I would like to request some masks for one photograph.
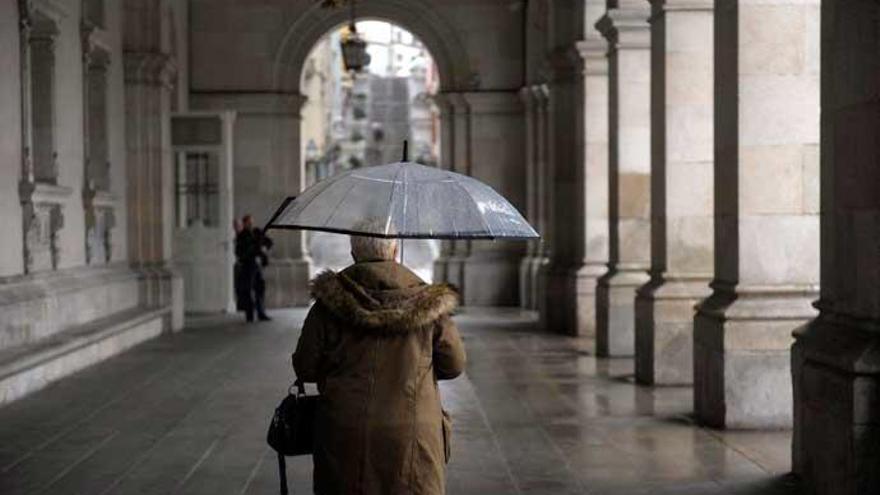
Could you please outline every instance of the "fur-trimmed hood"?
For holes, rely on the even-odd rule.
[[[311,283],[311,295],[340,319],[351,322],[354,327],[367,331],[383,333],[406,333],[429,324],[452,312],[458,304],[458,294],[452,286],[445,284],[426,284],[407,268],[395,262],[368,262],[355,264],[338,274],[328,270],[318,275]]]

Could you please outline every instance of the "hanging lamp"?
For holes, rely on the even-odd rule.
[[[367,50],[367,42],[358,34],[355,19],[355,0],[350,0],[350,22],[348,28],[348,33],[343,38],[341,42],[341,48],[344,66],[346,71],[357,73],[362,72],[370,63],[371,58]]]

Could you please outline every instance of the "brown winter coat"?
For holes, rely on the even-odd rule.
[[[457,293],[447,285],[426,285],[413,273],[396,262],[365,262],[355,264],[338,274],[326,271],[313,281],[312,292],[316,302],[307,316],[293,359],[293,365],[299,380],[317,383],[321,394],[317,423],[314,462],[315,493],[320,495],[355,494],[400,495],[445,494],[445,464],[448,459],[450,424],[441,409],[437,380],[454,378],[464,370],[465,354],[458,332],[449,315],[457,303]]]

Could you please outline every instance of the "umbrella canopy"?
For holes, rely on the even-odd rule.
[[[536,232],[513,206],[492,188],[473,178],[448,171],[408,162],[400,162],[386,165],[351,170],[322,181],[309,188],[296,198],[289,198],[278,210],[267,228],[281,228],[311,230],[389,238],[416,239],[526,239],[540,237]]]

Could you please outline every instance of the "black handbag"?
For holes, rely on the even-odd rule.
[[[285,495],[289,494],[287,485],[285,456],[311,455],[314,451],[314,429],[317,406],[320,395],[306,395],[304,384],[298,380],[289,389],[287,395],[276,408],[267,433],[267,442],[277,453],[278,460],[281,494]]]

